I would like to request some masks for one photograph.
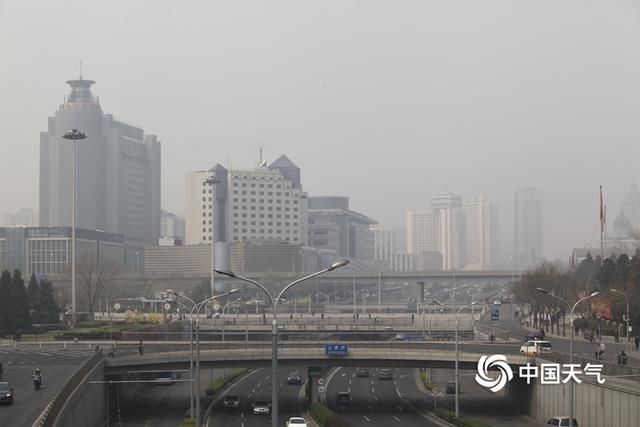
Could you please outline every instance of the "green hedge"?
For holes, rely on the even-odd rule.
[[[310,413],[314,420],[322,427],[351,427],[351,424],[337,415],[326,406],[320,403],[315,403],[311,406]]]
[[[234,379],[248,371],[248,369],[244,368],[235,368],[237,369],[232,369],[230,374],[225,376],[224,378],[218,378],[212,382],[206,391],[206,395],[210,396],[214,395],[222,389],[225,385],[234,380]]]
[[[427,378],[427,374],[426,370],[422,369],[419,369],[420,376],[424,385],[427,390],[432,391],[433,387],[435,387],[435,385],[431,383],[429,378]]]
[[[437,417],[454,425],[460,427],[492,427],[492,426],[483,422],[466,417],[465,416],[455,417],[455,413],[445,408],[436,408],[433,412]]]

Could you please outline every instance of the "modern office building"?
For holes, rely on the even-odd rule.
[[[483,270],[495,267],[497,261],[496,257],[498,244],[497,239],[497,213],[496,206],[483,196],[479,196],[464,201],[463,206],[465,226],[465,250],[466,262],[465,269],[474,270]]]
[[[241,242],[267,240],[288,242],[293,245],[305,245],[307,241],[307,196],[302,190],[300,182],[300,170],[284,155],[268,166],[264,166],[251,170],[236,170],[228,171],[222,166],[218,164],[208,171],[191,172],[187,174],[185,227],[186,231],[185,241],[187,245],[215,242]],[[213,184],[206,181],[215,175]]]
[[[543,242],[542,217],[542,198],[540,193],[534,188],[524,188],[515,192],[514,199],[514,253],[516,260],[516,268],[527,268],[535,265],[542,260],[542,246]]]
[[[378,267],[384,270],[390,269],[394,256],[398,251],[395,245],[397,240],[395,236],[395,230],[384,227],[378,224],[370,225],[370,229],[373,233],[374,237],[374,259],[378,265]]]
[[[9,228],[0,228],[0,270],[12,270],[19,269],[25,278],[32,274],[52,276],[68,276],[71,266],[71,227],[13,227]],[[109,262],[116,268],[124,268],[125,254],[125,243],[122,235],[93,230],[77,229],[76,252],[78,263],[89,262],[99,265]]]
[[[373,267],[375,245],[373,232],[370,227],[378,222],[362,214],[349,209],[349,197],[341,197],[331,196],[329,197],[310,197],[308,215],[309,239],[309,246],[335,251],[338,257],[345,257],[351,259],[352,263],[358,266],[358,262],[363,262],[362,266],[368,265]]]
[[[145,135],[142,129],[115,119],[112,115],[103,112],[98,98],[92,94],[91,87],[95,82],[81,78],[67,81],[71,88],[71,92],[48,122],[48,129],[40,134],[40,180],[39,184],[40,216],[40,227],[71,226],[72,199],[73,142],[62,138],[66,131],[75,128],[86,134],[87,138],[77,142],[77,227],[89,230],[103,230],[109,233],[123,235],[128,245],[141,248],[144,243],[156,245],[160,234],[160,170],[161,146],[155,135]],[[128,250],[127,263],[133,263],[133,252]]]
[[[440,270],[443,268],[443,258],[441,252],[441,239],[440,212],[436,210],[426,210],[422,211],[411,211],[407,212],[406,221],[406,232],[407,252],[411,257],[410,265],[417,271]],[[409,265],[403,261],[396,264],[405,266]]]

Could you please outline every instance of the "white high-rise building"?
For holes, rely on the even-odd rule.
[[[484,196],[480,196],[464,201],[463,206],[465,225],[465,248],[466,264],[465,269],[478,270],[488,269],[495,265],[496,261],[496,254],[497,240],[496,236],[497,228],[497,215],[495,205],[488,201]]]
[[[369,226],[374,235],[374,260],[379,262],[382,266],[387,267],[391,265],[394,255],[398,252],[395,245],[396,243],[395,230],[383,227],[382,225],[376,224]]]
[[[442,256],[442,270],[461,269],[465,264],[464,213],[462,209],[462,200],[461,196],[450,193],[440,193],[431,197],[431,206],[432,210],[438,213],[440,230],[440,242],[439,249]]]
[[[276,240],[298,245],[307,245],[307,197],[300,186],[300,171],[285,155],[268,166],[250,170],[233,170],[229,172],[220,165],[216,165],[209,171],[188,172],[186,190],[185,241],[186,245],[213,242],[239,242],[257,240]],[[215,174],[215,182],[212,186],[205,181]]]
[[[514,203],[514,254],[516,258],[516,268],[522,268],[530,267],[541,261],[542,257],[542,201],[541,194],[534,188],[524,188],[515,192]]]

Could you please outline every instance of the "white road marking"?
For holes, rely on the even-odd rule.
[[[394,416],[392,417],[399,422],[401,422],[401,421],[398,417]]]
[[[349,385],[353,384],[352,383],[352,380],[349,380]]]
[[[241,413],[241,418],[244,418],[245,416],[244,412]]]
[[[395,406],[395,407],[398,411],[402,412],[404,410],[399,406]]]
[[[341,375],[341,377],[343,377],[347,375],[347,374],[343,372]]]
[[[372,393],[375,393],[375,390],[372,386]]]
[[[351,393],[351,389],[349,386],[348,391],[350,393]]]
[[[366,421],[370,422],[371,420],[367,417],[363,415],[363,417]]]
[[[241,422],[241,427],[244,427],[245,426],[244,422]]]
[[[374,396],[374,400],[378,401],[379,400],[377,396]]]

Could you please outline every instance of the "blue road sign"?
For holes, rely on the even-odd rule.
[[[498,321],[499,319],[499,309],[492,309],[491,312],[491,320],[494,321]]]
[[[325,344],[325,351],[326,355],[333,356],[346,356],[348,352],[348,345],[346,344]]]

